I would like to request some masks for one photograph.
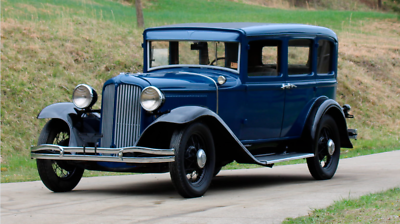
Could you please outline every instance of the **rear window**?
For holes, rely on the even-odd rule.
[[[319,40],[318,43],[318,47],[317,66],[317,73],[320,74],[326,74],[332,72],[332,60],[333,44],[331,41],[325,40]]]

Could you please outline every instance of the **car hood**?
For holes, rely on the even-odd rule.
[[[143,88],[150,85],[166,91],[193,90],[215,90],[217,86],[217,81],[219,76],[223,75],[227,79],[226,83],[222,85],[218,85],[218,89],[231,88],[240,85],[240,80],[237,76],[233,76],[228,74],[206,71],[208,72],[203,72],[193,71],[189,72],[179,71],[159,71],[161,72],[147,73],[123,73],[107,81],[104,86],[113,83],[118,84],[116,83],[132,84],[141,86]]]
[[[168,72],[164,73],[157,73],[141,74],[137,76],[151,83],[149,84],[163,90],[181,90],[185,89],[190,90],[207,90],[216,88],[216,77],[210,77],[210,75],[205,75],[200,73],[180,72]]]

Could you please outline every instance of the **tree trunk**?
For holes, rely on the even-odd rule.
[[[378,0],[378,9],[381,9],[382,7],[382,0]]]
[[[139,28],[143,28],[144,26],[144,19],[143,15],[142,8],[141,0],[135,0],[136,13],[137,17],[137,25]]]

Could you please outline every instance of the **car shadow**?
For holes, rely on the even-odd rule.
[[[248,190],[252,188],[265,187],[270,187],[278,185],[295,185],[305,183],[309,183],[310,181],[314,181],[310,174],[298,175],[282,175],[266,173],[267,174],[248,174],[232,175],[226,176],[222,175],[216,176],[210,186],[209,190],[213,191],[226,190],[235,190],[239,189]]]
[[[208,191],[208,192],[213,193],[211,192],[238,190],[247,191],[253,188],[264,187],[270,187],[278,185],[294,185],[316,181],[308,173],[303,175],[281,175],[268,173],[268,172],[260,174],[245,174],[241,173],[235,174],[233,170],[229,175],[224,174],[220,174],[214,178]],[[163,180],[151,181],[145,181],[121,184],[115,183],[115,185],[109,185],[104,186],[98,185],[94,188],[76,189],[70,193],[86,195],[87,194],[120,195],[141,195],[156,196],[170,198],[180,198],[179,194],[176,191],[170,179],[161,179]]]

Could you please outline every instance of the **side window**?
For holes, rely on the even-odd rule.
[[[311,52],[312,40],[306,39],[291,39],[293,40],[289,40],[288,47],[288,75],[310,74],[312,69],[311,62]]]
[[[318,47],[317,66],[317,73],[320,74],[326,74],[331,72],[332,70],[332,59],[333,43],[327,40],[319,40],[318,43]]]
[[[279,63],[280,53],[281,41],[275,40],[261,40],[249,42],[250,48],[248,52],[248,76],[279,76]]]

